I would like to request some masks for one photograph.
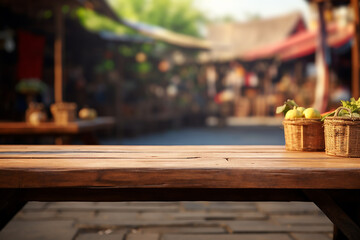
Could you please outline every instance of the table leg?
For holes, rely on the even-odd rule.
[[[334,231],[333,240],[360,240],[360,202],[350,202],[336,201],[328,194],[322,190],[303,190],[309,199],[315,203],[334,224]]]
[[[344,211],[357,225],[360,229],[360,204],[356,203],[338,203],[338,204]],[[348,239],[341,229],[334,225],[334,238],[332,239],[339,240],[346,240]],[[356,238],[359,239],[360,239],[360,237]]]
[[[22,208],[26,203],[26,201],[23,201],[21,197],[20,192],[17,190],[9,189],[11,190],[4,189],[0,189],[0,230],[2,230],[11,219],[15,216],[17,212],[21,210]]]

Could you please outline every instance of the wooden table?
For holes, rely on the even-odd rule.
[[[28,123],[24,122],[0,122],[0,135],[7,136],[39,136],[43,135],[56,137],[56,144],[69,144],[71,136],[79,135],[85,144],[98,144],[98,141],[94,134],[96,130],[97,131],[103,129],[110,128],[114,126],[115,121],[113,117],[99,117],[92,120],[79,120],[71,122],[66,125],[58,125],[53,122],[45,122],[38,125],[32,125]]]
[[[335,224],[334,239],[347,239],[356,240],[360,239],[360,158],[350,158],[331,157],[319,152],[286,152],[283,146],[0,146],[0,224],[2,228],[27,201],[177,201],[181,200],[192,201],[204,200],[209,201],[310,201],[315,203],[330,219]]]

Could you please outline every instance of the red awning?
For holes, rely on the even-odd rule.
[[[316,51],[318,31],[305,31],[291,36],[284,41],[269,45],[265,46],[261,48],[250,51],[245,54],[243,58],[246,60],[254,60],[258,59],[265,58],[277,57],[282,60],[289,60],[298,58],[313,54]],[[352,25],[350,25],[340,28],[334,24],[330,24],[327,28],[328,37],[327,38],[327,42],[330,47],[337,48],[349,42],[353,38],[354,34],[354,29]]]

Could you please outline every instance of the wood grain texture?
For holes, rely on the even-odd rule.
[[[0,122],[0,135],[26,135],[45,134],[49,135],[66,134],[77,134],[87,132],[95,131],[101,129],[113,127],[115,122],[113,117],[99,117],[93,120],[80,120],[73,122],[71,122],[65,126],[55,124],[54,122],[45,122],[35,126],[25,122]]]
[[[0,146],[0,188],[79,187],[151,188],[212,188],[259,189],[360,189],[360,158],[344,158],[327,156],[322,152],[286,152],[283,146]]]

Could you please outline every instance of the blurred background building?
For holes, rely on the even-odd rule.
[[[224,124],[228,118],[274,117],[275,108],[289,98],[306,107],[314,106],[324,112],[336,107],[340,101],[359,96],[359,1],[304,1],[308,13],[293,11],[276,16],[266,17],[252,13],[240,22],[231,17],[213,18],[195,1],[184,1],[68,0],[56,1],[0,0],[0,121],[25,121],[27,108],[41,102],[49,120],[53,119],[49,109],[52,103],[74,102],[78,110],[85,107],[95,108],[98,116],[113,116],[117,130],[107,133],[113,136],[134,135],[156,130],[189,125]]]

